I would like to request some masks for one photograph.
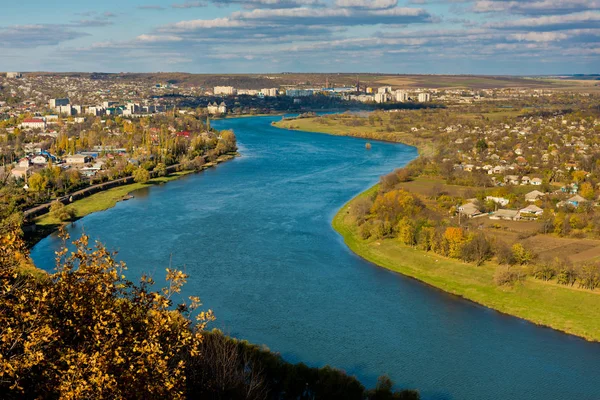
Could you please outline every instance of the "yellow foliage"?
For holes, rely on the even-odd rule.
[[[204,328],[214,317],[211,311],[199,313],[194,324],[191,314],[201,305],[197,296],[173,308],[172,296],[180,291],[187,278],[183,272],[169,269],[167,273],[168,287],[159,292],[149,291],[151,280],[145,279],[137,286],[125,280],[122,272],[126,266],[114,260],[113,255],[98,243],[93,249],[88,247],[88,238],[84,236],[75,242],[75,250],[68,256],[66,248],[57,253],[57,271],[46,280],[36,280],[31,277],[19,277],[15,270],[21,258],[26,255],[22,241],[15,230],[5,230],[0,237],[0,270],[2,281],[0,302],[0,391],[9,398],[32,397],[53,397],[67,399],[98,398],[184,398],[186,360],[198,354]]]

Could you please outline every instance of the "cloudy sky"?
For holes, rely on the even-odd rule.
[[[107,0],[95,2],[76,0],[25,0],[0,7],[0,70],[138,72],[177,71],[205,73],[268,72],[362,72],[442,74],[510,74],[515,75],[589,73],[600,73],[600,0],[204,0]]]

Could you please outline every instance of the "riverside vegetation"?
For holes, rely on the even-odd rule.
[[[368,260],[497,310],[592,340],[600,340],[600,294],[597,289],[600,284],[600,265],[596,260],[600,246],[596,236],[600,226],[593,200],[597,197],[598,169],[594,130],[598,129],[598,111],[584,107],[576,112],[558,108],[549,113],[520,110],[508,112],[491,107],[474,113],[466,107],[462,113],[445,110],[410,111],[364,115],[335,115],[281,121],[277,126],[323,132],[410,143],[418,146],[421,156],[408,165],[381,178],[380,184],[348,203],[335,217],[333,224],[351,249]],[[530,174],[543,177],[541,188],[546,193],[533,203],[543,208],[543,214],[524,217],[519,221],[488,220],[499,207],[493,200],[503,198],[518,206],[528,204],[522,197],[532,186],[506,184],[500,173],[495,175],[482,168],[463,168],[466,163],[486,162],[490,154],[496,154],[498,159],[525,156],[527,165],[505,163],[507,172],[521,175]],[[536,156],[535,151],[544,150],[541,146],[525,147],[520,139],[522,130],[527,132],[525,142],[552,141],[549,152],[574,139],[584,142],[577,145],[580,150],[550,158]],[[567,204],[565,188],[583,187],[589,203],[578,206]],[[481,212],[473,219],[464,212],[467,203]],[[492,140],[496,125],[502,125],[500,143]],[[576,163],[576,168],[560,172],[562,166]],[[520,128],[512,134],[504,126]],[[514,148],[525,150],[514,155]]]
[[[98,243],[92,247],[86,235],[74,242],[75,249],[70,253],[64,248],[57,253],[55,273],[47,274],[33,268],[19,230],[19,220],[9,217],[0,224],[0,339],[0,391],[5,399],[39,398],[44,397],[71,399],[107,397],[119,399],[132,398],[155,399],[163,398],[212,399],[419,399],[416,391],[393,391],[390,379],[382,375],[375,389],[367,390],[353,377],[333,368],[313,368],[300,364],[292,365],[265,348],[224,336],[220,331],[207,331],[207,326],[215,317],[211,310],[203,311],[198,297],[182,298],[180,293],[188,275],[175,269],[166,269],[167,288],[153,290],[153,279],[144,276],[138,285],[129,281],[124,277],[125,264],[116,261],[113,254]]]

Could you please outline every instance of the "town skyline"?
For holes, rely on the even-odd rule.
[[[599,72],[600,2],[595,0],[561,1],[543,0],[513,1],[487,0],[404,0],[314,0],[190,1],[184,2],[137,0],[123,4],[113,0],[94,5],[69,2],[51,5],[36,0],[27,5],[18,5],[4,10],[0,19],[0,46],[4,54],[0,70],[70,72],[177,72],[200,73],[348,72],[422,74],[533,75],[591,74]]]

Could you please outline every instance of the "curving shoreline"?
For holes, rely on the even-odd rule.
[[[401,244],[393,239],[375,240],[363,240],[357,235],[356,228],[348,211],[355,201],[361,197],[371,195],[379,187],[376,185],[347,202],[336,214],[332,221],[332,227],[344,240],[349,249],[358,256],[378,266],[418,280],[436,288],[502,313],[594,342],[600,342],[600,326],[598,322],[600,315],[598,308],[586,307],[589,302],[598,304],[600,294],[588,291],[580,291],[554,284],[543,283],[528,277],[522,284],[513,288],[500,288],[494,285],[493,280],[494,266],[489,263],[479,267],[409,247]]]
[[[171,181],[179,179],[190,174],[202,172],[207,169],[215,167],[221,163],[235,159],[240,154],[236,153],[235,155],[222,156],[214,162],[205,164],[199,171],[189,170],[177,171],[163,177],[156,177],[145,183],[134,183],[131,177],[119,179],[122,180],[128,179],[132,182],[116,186],[107,186],[102,190],[93,192],[86,196],[81,197],[66,206],[72,208],[75,212],[75,217],[69,221],[62,222],[48,214],[46,209],[42,214],[35,215],[32,219],[32,223],[23,228],[27,232],[26,239],[28,247],[31,248],[38,242],[59,229],[60,227],[76,221],[92,213],[103,211],[112,208],[119,202],[128,198],[131,193],[144,188],[167,183]],[[43,206],[49,208],[51,202]],[[69,195],[63,197],[67,199]]]

